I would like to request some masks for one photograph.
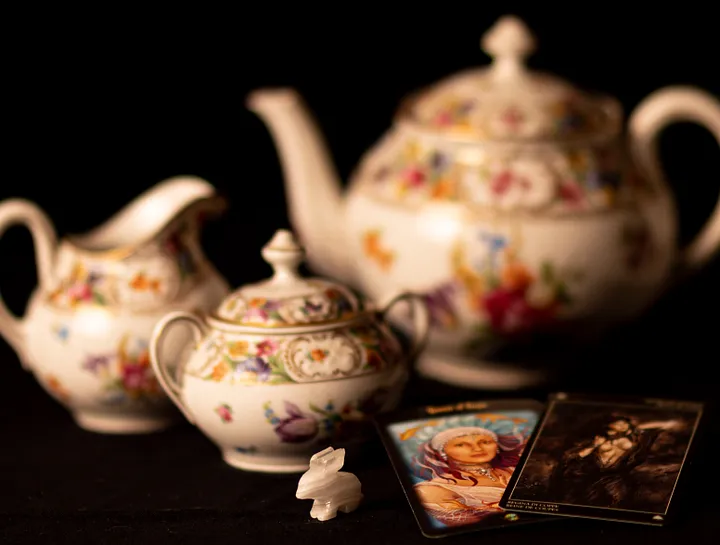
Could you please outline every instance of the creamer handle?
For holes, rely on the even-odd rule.
[[[0,238],[9,227],[16,225],[24,225],[31,233],[35,250],[35,255],[39,288],[42,291],[49,291],[52,286],[54,262],[57,248],[57,236],[53,226],[44,212],[32,202],[22,199],[8,199],[0,203]],[[0,332],[16,352],[24,368],[28,369],[29,364],[25,356],[25,348],[24,317],[17,317],[9,310],[0,295]]]
[[[380,314],[384,320],[388,314],[396,304],[402,301],[407,301],[410,305],[413,323],[413,327],[412,342],[408,356],[408,361],[412,362],[424,348],[427,342],[430,326],[430,314],[425,300],[421,295],[410,292],[403,292],[392,298],[383,308],[380,312]]]
[[[658,90],[646,98],[635,110],[630,117],[628,126],[631,154],[640,174],[648,179],[651,183],[664,186],[665,179],[658,153],[658,136],[668,125],[678,122],[692,122],[707,128],[720,143],[720,101],[708,93],[694,87],[674,86]],[[705,264],[720,248],[720,198],[710,218],[692,242],[681,252],[680,269],[689,272]],[[720,177],[714,172],[714,181]]]
[[[163,339],[172,326],[183,321],[188,322],[191,328],[194,342],[199,343],[206,334],[206,328],[202,321],[192,313],[184,311],[177,311],[165,315],[155,326],[150,340],[149,353],[152,367],[158,380],[168,396],[182,412],[191,424],[195,425],[195,419],[182,400],[182,395],[180,386],[167,366],[168,361],[160,357],[160,347]]]

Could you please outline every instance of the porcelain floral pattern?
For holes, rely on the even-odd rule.
[[[473,149],[455,148],[445,151],[431,147],[423,147],[417,140],[404,141],[392,160],[373,169],[371,186],[373,192],[397,201],[412,203],[431,201],[448,201],[503,210],[539,210],[556,213],[584,211],[611,208],[624,198],[621,189],[622,160],[616,148],[584,148],[564,150],[547,150],[533,154],[527,151],[520,154],[494,152],[487,153]],[[381,249],[376,234],[375,240],[366,238],[365,247],[372,248],[377,256],[388,255],[388,249]]]
[[[106,395],[104,402],[108,404],[114,404],[140,402],[157,402],[164,403],[166,398],[152,370],[146,341],[125,335],[120,341],[116,351],[106,353],[92,354],[88,355],[82,365],[83,370],[95,376],[102,384]]]
[[[378,412],[385,402],[388,393],[387,389],[379,389],[356,403],[348,403],[341,407],[336,407],[331,399],[323,406],[319,406],[311,402],[306,410],[302,410],[298,405],[289,401],[284,402],[284,415],[277,412],[270,402],[263,403],[263,407],[266,420],[273,428],[280,441],[284,443],[304,443],[315,440],[344,440],[352,438],[366,423],[367,415]]]
[[[54,306],[66,309],[73,309],[87,305],[111,307],[124,305],[133,308],[154,308],[173,300],[181,292],[181,284],[190,284],[199,271],[187,239],[192,233],[188,230],[175,232],[161,243],[153,244],[144,250],[123,259],[101,258],[94,259],[72,251],[72,258],[56,287],[48,296],[49,302]]]
[[[280,299],[254,298],[247,301],[240,296],[229,298],[221,307],[219,311],[220,317],[235,322],[240,322],[245,325],[280,326],[307,324],[345,319],[349,317],[357,310],[353,305],[351,296],[334,287],[325,289],[311,295],[299,297],[288,297]]]
[[[425,103],[416,108],[418,121],[430,128],[450,134],[481,139],[493,139],[498,140],[516,138],[542,138],[561,139],[584,133],[591,133],[598,128],[600,119],[590,111],[583,101],[571,96],[564,96],[547,101],[522,102],[518,100],[508,100],[501,104],[494,100],[490,100],[448,92],[436,97],[427,97]]]
[[[453,256],[453,278],[427,293],[426,299],[431,311],[434,327],[447,330],[458,327],[461,322],[458,308],[460,304],[481,322],[478,337],[518,334],[545,328],[554,324],[564,311],[572,305],[573,299],[564,277],[550,261],[543,262],[539,270],[533,270],[519,258],[519,252],[511,237],[493,232],[481,232],[477,235],[488,248],[482,260],[471,262],[465,245],[460,243],[456,246]]]
[[[282,384],[308,382],[361,375],[386,370],[388,361],[395,361],[400,355],[400,348],[398,344],[375,327],[359,326],[346,331],[323,332],[291,337],[280,336],[260,338],[250,336],[229,340],[221,333],[214,333],[208,336],[200,348],[206,354],[203,363],[197,368],[188,368],[187,372],[204,380],[237,384]]]

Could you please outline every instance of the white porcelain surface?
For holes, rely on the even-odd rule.
[[[677,211],[657,154],[656,138],[668,124],[687,120],[704,126],[720,140],[720,102],[700,89],[670,86],[647,97],[629,117],[626,140],[620,103],[613,97],[583,91],[556,76],[528,69],[524,59],[534,50],[535,39],[519,19],[505,16],[484,36],[483,47],[493,59],[490,66],[459,72],[406,98],[389,131],[364,154],[344,193],[314,118],[293,89],[262,89],[251,94],[247,106],[261,117],[275,140],[285,177],[290,219],[307,250],[312,269],[353,285],[379,304],[406,289],[425,294],[434,321],[420,369],[427,375],[452,382],[474,365],[479,371],[469,383],[478,387],[499,383],[495,369],[484,377],[474,349],[484,343],[511,342],[519,334],[553,332],[561,335],[603,329],[639,315],[673,282],[675,271],[690,272],[706,263],[720,249],[720,205],[690,246],[679,249]],[[403,316],[392,315],[396,324],[408,326]],[[514,388],[519,379],[508,375],[507,387]],[[458,368],[450,379],[447,366]]]
[[[219,203],[213,187],[203,180],[187,177],[167,180],[139,197],[106,223],[86,235],[66,237],[58,244],[52,224],[35,204],[13,198],[0,204],[0,233],[13,224],[26,224],[34,237],[40,283],[33,293],[24,316],[16,318],[0,303],[0,331],[16,351],[24,366],[52,396],[69,409],[80,426],[91,431],[109,433],[143,433],[159,430],[177,421],[179,415],[159,385],[150,365],[148,350],[150,335],[158,320],[170,310],[212,309],[228,292],[228,284],[205,258],[199,245],[196,217],[200,212],[217,208]],[[173,363],[181,354],[177,351],[167,354]]]

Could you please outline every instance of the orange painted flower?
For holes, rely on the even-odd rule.
[[[147,350],[143,350],[140,354],[137,359],[137,365],[141,366],[142,367],[148,367],[150,366],[150,362],[149,353]]]
[[[439,200],[452,198],[455,194],[455,188],[454,183],[450,180],[446,179],[442,179],[434,186],[431,192],[431,198]]]
[[[315,361],[320,362],[324,360],[327,354],[327,351],[319,349],[313,349],[310,354],[312,359]]]
[[[227,374],[230,370],[228,363],[223,360],[219,362],[214,366],[212,372],[212,376],[211,374],[213,380],[218,381],[222,380]]]
[[[151,291],[158,292],[160,291],[161,283],[159,279],[149,278],[145,273],[141,272],[135,275],[130,281],[129,284],[131,288],[137,291]]]
[[[251,307],[256,308],[261,307],[266,303],[266,299],[264,298],[252,298],[249,303]]]
[[[58,397],[66,401],[69,399],[69,395],[60,382],[54,375],[49,375],[47,378],[47,386],[51,392],[55,394]]]
[[[529,286],[533,282],[533,277],[526,267],[519,263],[511,262],[504,267],[501,273],[501,279],[503,286],[511,290],[520,290]]]
[[[390,269],[394,261],[394,253],[390,251],[386,250],[381,247],[380,240],[381,232],[378,230],[368,230],[363,237],[363,248],[366,256],[377,264],[382,270],[386,271]]]

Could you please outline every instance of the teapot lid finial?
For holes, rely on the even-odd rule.
[[[522,20],[515,16],[510,15],[500,18],[490,30],[485,33],[481,41],[481,48],[494,59],[492,71],[499,76],[518,75],[524,70],[523,60],[534,52],[536,46],[534,36]]]
[[[285,229],[279,229],[267,245],[262,248],[262,256],[273,268],[274,274],[272,279],[273,283],[293,283],[301,278],[298,273],[298,268],[306,256],[304,249],[296,240],[292,232]]]

